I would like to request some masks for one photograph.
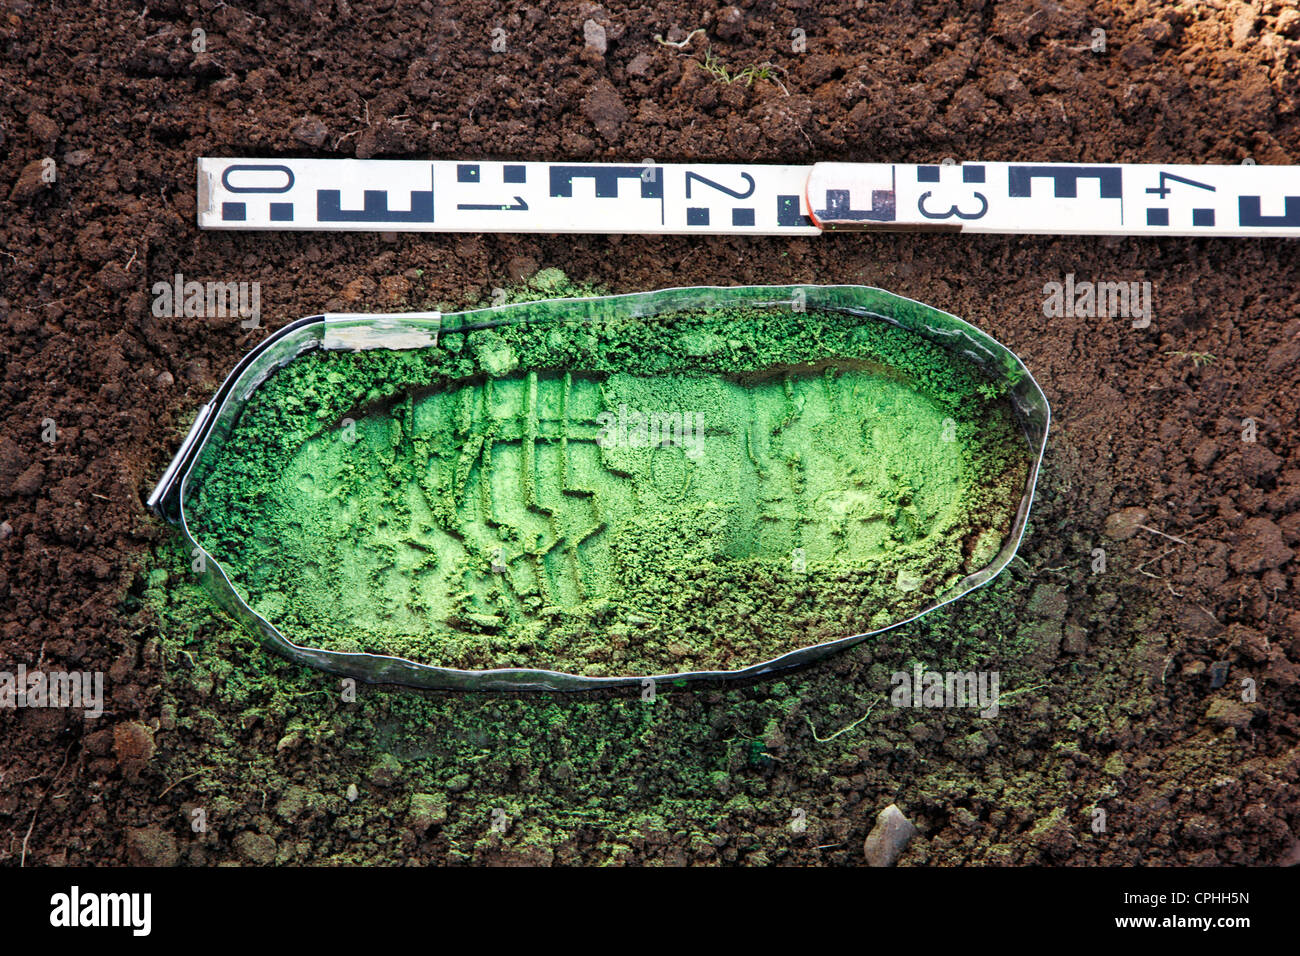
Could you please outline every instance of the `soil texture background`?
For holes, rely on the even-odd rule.
[[[752,162],[1002,160],[1292,164],[1300,162],[1300,10],[1295,2],[755,2],[720,8],[682,2],[520,5],[507,13],[483,2],[107,2],[64,5],[0,1],[0,668],[103,671],[106,712],[0,709],[0,864],[636,863],[859,864],[877,813],[894,802],[919,829],[899,864],[1268,864],[1300,862],[1299,454],[1300,258],[1292,241],[864,235],[785,239],[199,232],[195,224],[195,159],[202,155]],[[1031,530],[1013,567],[979,595],[815,667],[752,685],[662,689],[658,695],[458,696],[362,685],[348,695],[336,678],[295,667],[259,649],[197,592],[175,535],[142,504],[201,406],[240,357],[273,330],[305,314],[478,304],[548,268],[613,293],[691,284],[858,283],[882,287],[963,316],[1021,354],[1053,402],[1054,422]],[[919,662],[934,669],[999,670],[1007,698],[999,716],[890,706],[890,674]],[[238,319],[155,317],[150,288],[180,272],[186,279],[260,282],[263,328],[243,329]],[[1075,280],[1151,282],[1153,319],[1045,317],[1044,284]]]

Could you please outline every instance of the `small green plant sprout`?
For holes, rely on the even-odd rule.
[[[751,64],[733,73],[713,52],[710,46],[705,51],[705,58],[701,66],[719,82],[727,84],[743,81],[746,87],[752,86],[756,80],[770,80],[780,86],[783,91],[788,92],[776,75],[782,68],[767,61]]]
[[[1200,368],[1218,361],[1215,355],[1207,352],[1187,351],[1167,351],[1163,354],[1175,356],[1181,359],[1190,359],[1196,368]]]

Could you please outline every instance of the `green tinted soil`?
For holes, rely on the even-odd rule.
[[[402,656],[426,663],[464,668],[535,667],[600,676],[740,668],[793,649],[877,628],[911,614],[993,559],[1011,525],[1027,476],[1030,455],[1006,404],[978,369],[899,328],[840,315],[743,308],[610,323],[513,327],[442,335],[438,347],[409,352],[315,352],[279,372],[254,395],[191,508],[190,526],[256,608],[298,644]]]

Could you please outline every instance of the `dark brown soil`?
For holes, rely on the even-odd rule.
[[[0,666],[106,671],[107,713],[95,722],[61,710],[0,710],[0,863],[280,862],[858,862],[876,811],[895,800],[921,828],[903,863],[1260,864],[1300,860],[1300,603],[1295,594],[1299,539],[1300,257],[1294,242],[858,235],[796,240],[199,233],[195,225],[194,158],[207,154],[763,162],[992,160],[1300,163],[1300,12],[1293,0],[1254,3],[749,3],[726,15],[688,3],[557,3],[500,14],[486,3],[298,2],[271,5],[158,0],[61,6],[0,0]],[[774,686],[673,694],[671,713],[700,734],[669,756],[666,730],[609,737],[589,765],[570,755],[603,826],[568,825],[554,807],[576,799],[551,771],[567,759],[550,751],[452,766],[433,740],[404,750],[393,742],[418,694],[366,687],[364,718],[299,700],[294,712],[229,699],[165,666],[158,616],[140,598],[157,547],[173,535],[142,506],[195,411],[242,354],[267,333],[224,320],[154,318],[149,287],[168,278],[260,281],[265,326],[346,304],[359,309],[475,301],[544,265],[618,292],[687,284],[849,282],[880,286],[967,317],[1021,354],[1051,398],[1057,419],[1034,527],[1003,597],[1028,626],[1021,684],[1045,688],[995,728],[896,712],[825,742],[864,712],[889,645],[846,656],[780,686],[800,700],[760,716]],[[1044,318],[1042,286],[1069,273],[1081,278],[1153,282],[1155,321]],[[483,726],[525,725],[542,701],[442,699],[435,704]],[[447,834],[479,814],[486,834],[493,800],[540,808],[540,823],[466,844]],[[205,648],[216,661],[273,671],[308,693],[337,685],[221,640]],[[778,78],[725,84],[700,67],[705,45],[733,71],[768,62]],[[699,823],[619,824],[688,795]],[[674,760],[724,753],[702,793]],[[585,716],[637,702],[591,699],[543,706]],[[452,807],[421,816],[412,794],[443,788]],[[606,26],[606,53],[583,48],[588,18]],[[792,806],[808,810],[808,838],[786,840]],[[759,759],[735,763],[733,741],[762,737]],[[355,778],[374,794],[354,805],[337,795]],[[1095,801],[1109,816],[1104,836],[1087,825]],[[212,829],[197,837],[189,811],[202,804]],[[705,28],[682,52],[653,38],[679,38]],[[790,52],[793,29],[806,31],[807,53]],[[1096,547],[1107,549],[1107,571],[1089,570]],[[1241,679],[1255,680],[1257,701],[1241,702]],[[1106,53],[1088,50],[1097,27],[1106,30]],[[192,52],[193,29],[206,30],[206,53]],[[44,158],[56,160],[57,181],[41,181]],[[493,750],[488,737],[455,745]]]

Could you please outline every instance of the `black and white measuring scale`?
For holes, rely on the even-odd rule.
[[[1300,166],[1025,163],[981,162],[926,164],[817,163],[812,165],[711,164],[599,164],[502,161],[202,158],[198,160],[198,224],[203,229],[552,233],[815,235],[823,231],[878,230],[1064,235],[1300,237]]]

